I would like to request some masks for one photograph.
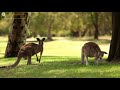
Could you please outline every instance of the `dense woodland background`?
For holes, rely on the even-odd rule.
[[[52,37],[67,37],[65,36],[73,37],[77,37],[92,36],[96,39],[99,39],[99,36],[107,35],[111,35],[112,31],[112,13],[110,12],[32,12],[30,18],[29,30],[27,30],[27,37],[36,37],[38,35],[42,37],[48,36],[46,37],[50,40],[52,40]],[[9,31],[10,30],[13,19],[13,17],[14,13],[10,12],[5,12],[5,17],[1,11],[0,22],[0,34],[1,36],[6,35],[8,35]]]

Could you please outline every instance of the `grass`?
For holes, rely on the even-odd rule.
[[[0,69],[0,78],[119,78],[120,76],[120,64],[118,63],[102,63],[98,65],[94,65],[93,62],[93,58],[90,58],[90,65],[88,66],[79,64],[80,60],[81,48],[83,45],[85,43],[89,41],[93,41],[99,44],[101,49],[104,51],[109,52],[110,41],[110,37],[100,37],[100,40],[94,40],[87,38],[83,39],[75,38],[66,38],[58,37],[53,39],[55,40],[53,41],[44,43],[44,50],[42,59],[40,64],[36,61],[36,57],[34,56],[32,57],[32,61],[33,65],[26,65],[27,61],[23,59],[22,59],[20,63],[17,67],[9,69]],[[17,59],[15,58],[4,58],[4,54],[7,43],[7,37],[0,37],[0,66],[4,65],[8,65],[14,63],[14,61]],[[27,40],[27,43],[36,41],[34,38],[32,38]],[[107,55],[105,55],[104,58],[105,60],[107,57]],[[38,42],[34,42],[36,43]]]

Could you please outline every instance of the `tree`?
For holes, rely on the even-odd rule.
[[[48,41],[49,40],[52,40],[53,27],[58,25],[54,24],[56,23],[55,20],[57,13],[55,12],[38,12],[40,13],[37,12],[35,13],[34,13],[32,17],[33,19],[32,20],[32,24],[31,22],[32,26],[30,28],[33,34],[34,33],[35,33],[37,37],[37,35],[43,36],[47,36]]]
[[[98,23],[99,19],[99,12],[92,12],[91,15],[91,20],[95,29],[94,35],[94,39],[98,39],[99,32],[99,28],[97,27],[99,27]]]
[[[54,15],[51,11],[51,13],[47,13],[48,17],[46,22],[48,29],[48,33],[47,38],[50,42],[52,39],[52,33],[51,33],[53,22],[54,24]]]
[[[99,18],[99,35],[111,35],[112,29],[112,12],[101,12]]]
[[[26,43],[27,33],[29,22],[29,13],[27,12],[15,12],[14,15],[13,19],[14,18],[12,25],[12,27],[9,33],[8,37],[8,41],[5,53],[5,57],[13,57],[17,56],[17,54],[23,44],[24,45]]]
[[[50,41],[52,37],[53,36],[71,36],[80,37],[89,36],[93,36],[98,39],[99,35],[111,35],[111,17],[111,12],[33,12],[31,16],[32,19],[31,20],[30,31],[31,35],[34,34],[34,36],[40,35],[42,37],[47,37]]]
[[[112,33],[112,37],[110,47],[108,59],[108,61],[120,61],[120,12],[113,12],[112,15],[112,28],[113,26]]]

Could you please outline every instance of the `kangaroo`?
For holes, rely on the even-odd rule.
[[[27,64],[28,65],[32,64],[31,61],[31,57],[36,54],[37,59],[38,61],[37,53],[41,52],[40,53],[40,57],[39,62],[40,62],[43,51],[43,42],[45,39],[44,37],[41,41],[38,37],[37,39],[36,37],[37,41],[39,41],[39,44],[31,43],[26,44],[22,46],[18,53],[16,62],[14,64],[7,66],[1,66],[0,68],[9,68],[16,67],[19,63],[21,59],[21,58],[28,59]]]
[[[39,61],[40,64],[40,59],[38,59],[37,53],[36,55],[37,61]],[[25,60],[27,60],[27,57],[24,57]],[[35,38],[37,39],[38,42],[39,40],[39,38]],[[40,42],[39,43],[40,45]]]
[[[106,55],[107,53],[103,51],[102,52],[100,48],[96,43],[92,42],[88,42],[87,44],[86,42],[82,48],[81,55],[81,64],[85,63],[84,62],[84,57],[86,57],[86,65],[89,65],[88,58],[89,57],[95,57],[94,63],[97,64],[98,64],[98,60],[99,62],[100,58],[101,60],[105,53]]]

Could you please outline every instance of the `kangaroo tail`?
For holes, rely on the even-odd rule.
[[[11,68],[16,67],[19,63],[21,58],[18,57],[15,63],[11,65],[7,66],[0,66],[0,68]]]

